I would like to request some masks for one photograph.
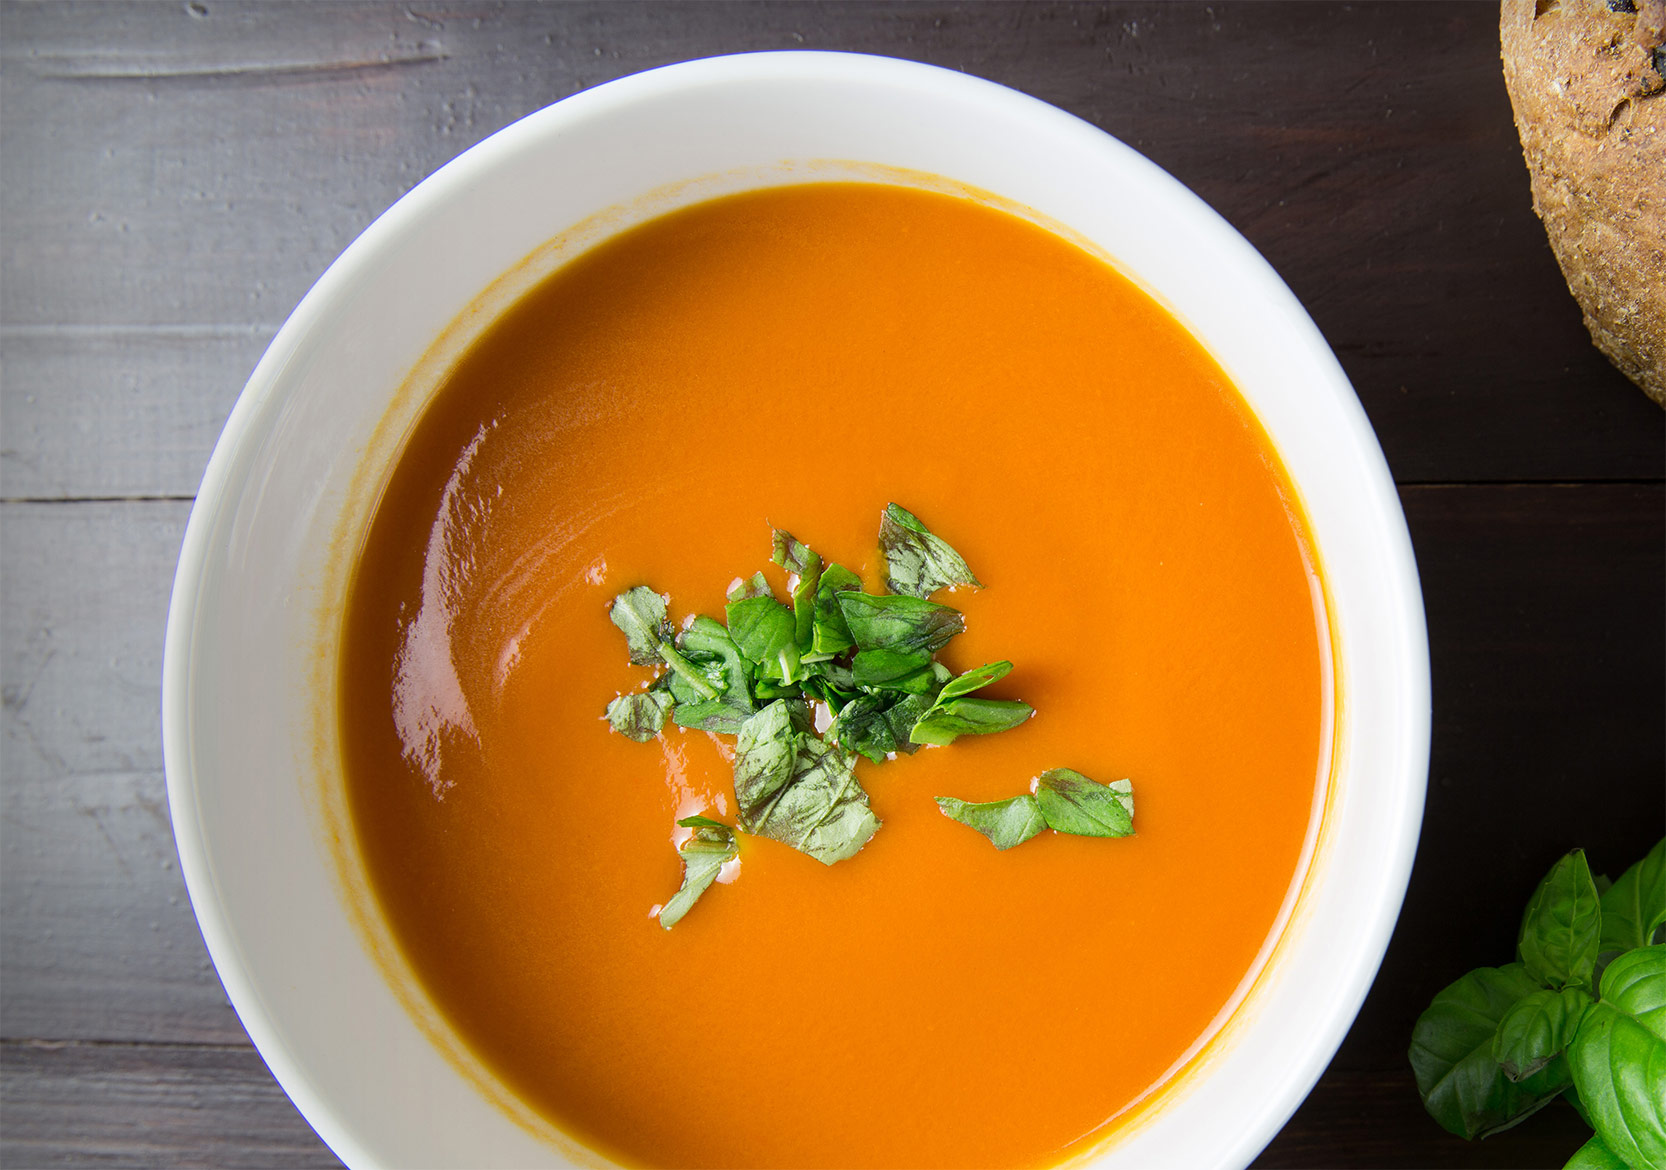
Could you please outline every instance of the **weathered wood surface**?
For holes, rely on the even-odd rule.
[[[1410,1022],[1435,990],[1470,966],[1508,958],[1520,904],[1551,859],[1575,843],[1613,873],[1643,851],[1666,823],[1666,418],[1590,348],[1532,212],[1499,72],[1492,6],[894,4],[223,4],[0,4],[0,1161],[8,1165],[332,1164],[249,1047],[203,951],[172,855],[156,719],[163,616],[188,505],[219,427],[265,343],[316,276],[373,217],[428,172],[493,130],[559,97],[638,69],[718,52],[781,48],[848,48],[925,60],[1005,82],[1081,115],[1143,150],[1223,212],[1282,273],[1339,352],[1398,477],[1423,575],[1434,661],[1435,719],[1428,816],[1406,909],[1373,993],[1321,1085],[1262,1157],[1264,1166],[1559,1165],[1579,1142],[1578,1121],[1550,1114],[1479,1146],[1448,1137],[1421,1114],[1403,1062]]]

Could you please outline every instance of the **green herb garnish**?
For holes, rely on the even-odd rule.
[[[606,715],[613,729],[639,743],[651,740],[661,732],[672,699],[668,689],[657,687],[648,690],[619,696],[608,705]]]
[[[828,865],[850,858],[882,827],[855,772],[859,756],[876,764],[966,735],[1010,731],[1035,714],[1027,703],[972,695],[1010,673],[1012,663],[999,661],[956,676],[934,656],[966,627],[961,612],[928,599],[939,589],[980,584],[957,552],[906,510],[890,503],[881,518],[880,544],[889,594],[867,594],[857,573],[826,560],[786,530],[772,529],[772,560],[789,574],[790,604],[776,597],[763,573],[735,579],[727,591],[724,621],[697,615],[676,632],[666,597],[641,584],[623,592],[612,603],[610,619],[624,633],[632,664],[666,668],[647,689],[619,696],[606,709],[612,728],[641,743],[662,733],[665,723],[736,737],[733,768],[739,831],[780,841]],[[1132,801],[1126,789],[1100,785],[1061,769],[1041,778],[1062,777],[1055,791],[982,806],[941,798],[943,810],[1008,848],[1047,827],[1107,837],[1131,832]],[[696,832],[679,851],[686,867],[683,887],[659,915],[666,928],[680,919],[739,848],[733,829],[718,822],[690,817],[677,823]],[[1057,805],[1058,825],[1048,817],[1048,800]]]
[[[1468,1139],[1509,1128],[1566,1091],[1597,1133],[1566,1165],[1589,1168],[1666,1166],[1666,839],[1611,885],[1591,874],[1583,851],[1575,850],[1558,861],[1533,894],[1519,932],[1517,963],[1473,970],[1437,994],[1414,1026],[1409,1056],[1426,1109],[1444,1128]]]
[[[1033,781],[1034,793],[999,801],[974,804],[950,797],[940,797],[936,800],[943,814],[984,834],[1001,851],[1033,838],[1045,828],[1072,835],[1100,837],[1119,837],[1132,835],[1133,798],[1130,781],[1123,779],[1103,785],[1070,769],[1051,769]]]
[[[1124,779],[1102,784],[1070,769],[1061,768],[1047,771],[1038,778],[1035,795],[1049,828],[1076,835],[1102,837],[1120,837],[1131,835],[1134,806],[1130,780]]]
[[[1034,795],[1025,794],[1011,799],[982,803],[971,803],[951,797],[938,797],[936,801],[944,815],[976,830],[989,838],[997,850],[1009,849],[1037,835],[1048,826]]]
[[[692,816],[678,820],[677,825],[694,829],[691,836],[678,850],[684,866],[684,875],[681,887],[659,912],[658,918],[662,928],[669,929],[682,918],[718,876],[723,865],[738,856],[738,846],[733,832],[726,824],[701,816]]]
[[[916,516],[893,503],[888,505],[882,517],[879,541],[886,562],[885,585],[891,592],[925,599],[938,590],[959,586],[982,587],[958,553],[944,541],[930,532]]]

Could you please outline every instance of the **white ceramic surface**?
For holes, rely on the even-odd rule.
[[[296,309],[253,374],[211,459],[183,545],[166,636],[163,718],[168,792],[182,866],[207,945],[234,1006],[278,1080],[324,1139],[351,1166],[526,1166],[593,1157],[516,1121],[464,1073],[373,957],[338,873],[329,798],[333,766],[317,718],[332,680],[320,636],[340,602],[343,523],[364,509],[375,469],[418,404],[407,397],[378,431],[407,376],[437,336],[498,278],[556,236],[612,208],[611,228],[723,190],[898,167],[943,176],[1027,206],[1092,241],[1184,318],[1234,379],[1274,440],[1303,498],[1325,571],[1342,701],[1330,804],[1310,875],[1275,955],[1227,1030],[1165,1103],[1100,1154],[1103,1166],[1240,1166],[1251,1160],[1305,1096],[1351,1023],[1376,971],[1400,907],[1420,824],[1427,766],[1429,707],[1427,650],[1416,568],[1394,488],[1370,427],[1336,360],[1294,297],[1253,249],[1198,199],[1138,154],[1085,123],[1021,94],[963,75],[891,59],[801,52],[706,59],[621,79],[531,115],[470,150],[402,198],[341,256]]]

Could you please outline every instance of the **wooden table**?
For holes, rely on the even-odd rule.
[[[1422,1113],[1404,1056],[1411,1022],[1437,989],[1471,966],[1509,960],[1520,907],[1549,863],[1576,844],[1612,874],[1642,855],[1666,825],[1666,417],[1592,350],[1535,218],[1500,73],[1492,5],[699,4],[695,5],[251,4],[192,1],[124,6],[7,3],[0,11],[0,461],[3,827],[0,845],[0,1159],[8,1165],[313,1165],[333,1162],[251,1049],[207,958],[179,876],[165,801],[157,715],[163,621],[179,540],[210,448],[247,374],[281,321],[335,254],[401,193],[467,146],[532,110],[610,78],[689,57],[758,49],[848,49],[903,56],[990,77],[1070,110],[1140,149],[1219,209],[1281,272],[1334,346],[1375,426],[1400,488],[1423,576],[1433,661],[1434,741],[1425,830],[1400,926],[1366,1006],[1318,1088],[1262,1156],[1262,1166],[1560,1165],[1585,1134],[1570,1108],[1555,1106],[1512,1133],[1473,1146],[1448,1136]]]

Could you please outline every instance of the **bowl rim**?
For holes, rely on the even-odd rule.
[[[998,100],[1079,139],[1085,148],[1120,153],[1123,164],[1150,172],[1191,203],[1220,243],[1275,283],[1334,373],[1335,406],[1354,446],[1376,455],[1357,470],[1392,546],[1384,549],[1396,579],[1389,586],[1398,607],[1394,641],[1405,666],[1397,677],[1401,740],[1408,765],[1422,780],[1407,783],[1385,852],[1389,861],[1371,917],[1355,936],[1336,1010],[1305,1044],[1306,1059],[1291,1069],[1234,1148],[1247,1164],[1288,1119],[1325,1070],[1371,987],[1398,918],[1414,859],[1426,793],[1430,714],[1427,631],[1416,564],[1399,497],[1366,414],[1333,353],[1302,307],[1260,253],[1203,200],[1144,156],[1096,126],[1039,99],[985,79],[901,58],[826,51],[774,51],[699,58],[632,74],[581,91],[512,122],[447,162],[385,210],[328,266],[276,333],[236,401],[206,467],[184,535],[170,599],[163,655],[161,716],[166,787],[181,871],[211,959],[242,1024],[280,1085],[324,1141],[349,1165],[375,1165],[376,1158],[330,1100],[317,1092],[284,1037],[245,962],[223,905],[198,802],[199,790],[192,754],[191,675],[204,575],[217,524],[235,497],[236,462],[284,385],[285,366],[363,268],[400,243],[410,225],[475,181],[476,172],[555,130],[700,84],[807,77],[837,82],[921,86],[982,101]]]

